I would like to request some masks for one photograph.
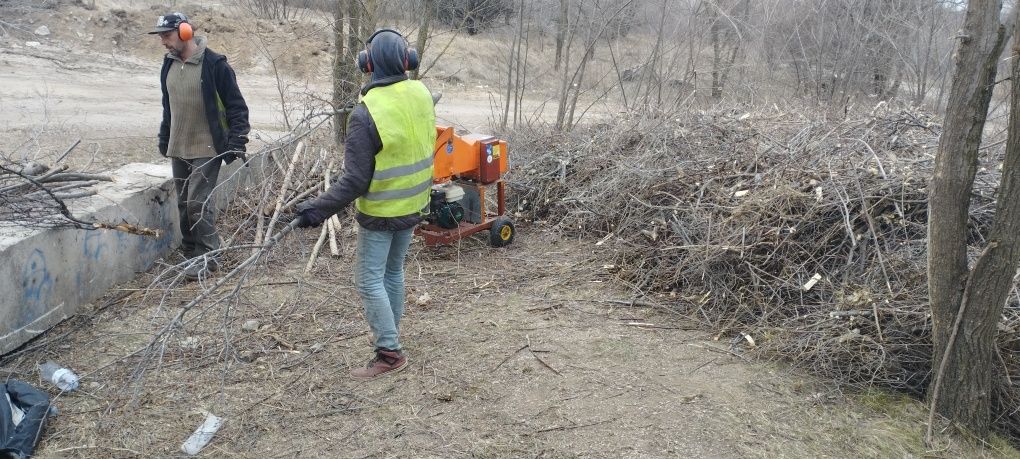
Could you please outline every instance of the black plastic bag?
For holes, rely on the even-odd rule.
[[[5,384],[0,384],[0,390],[9,397],[11,403],[7,403],[7,397],[0,398],[0,458],[27,458],[31,456],[45,425],[49,411],[50,403],[48,394],[24,382],[10,378]],[[24,415],[20,422],[15,424],[13,405],[22,411]]]

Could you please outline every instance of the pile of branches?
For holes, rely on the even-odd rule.
[[[105,175],[72,171],[67,164],[60,164],[59,158],[55,166],[29,161],[15,161],[0,157],[0,225],[6,224],[21,227],[43,228],[65,226],[93,226],[74,218],[64,201],[93,195],[97,192],[92,187],[103,181],[112,181],[111,177]]]
[[[337,151],[331,135],[331,112],[318,110],[300,121],[285,137],[272,142],[251,156],[261,158],[259,170],[238,189],[223,226],[233,231],[224,245],[229,249],[247,245],[256,250],[267,244],[280,228],[290,222],[295,216],[297,205],[324,193],[341,174],[342,164],[342,154]],[[322,226],[319,239],[308,264],[308,271],[312,266],[315,258],[328,239],[334,257],[339,254],[336,245],[341,219],[335,217],[330,219]]]
[[[548,132],[516,132],[510,195],[520,216],[547,222],[567,235],[592,239],[597,257],[646,296],[672,299],[676,307],[744,350],[783,360],[843,383],[861,387],[878,385],[922,396],[932,376],[931,322],[926,281],[927,179],[931,176],[940,127],[929,114],[881,105],[870,112],[842,116],[837,121],[797,113],[726,111],[625,119],[567,134]],[[1020,388],[1009,382],[1020,377],[1019,299],[1015,288],[999,327],[1000,366],[997,376],[997,426],[1014,434],[1020,433]],[[1000,154],[989,148],[979,173],[971,209],[969,244],[975,257],[992,220]]]
[[[236,179],[238,184],[231,202],[217,222],[223,241],[220,248],[206,254],[218,258],[223,268],[221,272],[198,281],[198,292],[183,305],[174,309],[169,321],[157,330],[145,346],[134,353],[139,356],[129,383],[138,383],[151,371],[159,368],[162,356],[183,330],[200,326],[204,318],[216,311],[229,318],[231,306],[239,302],[247,288],[273,270],[290,263],[296,254],[307,253],[304,247],[309,242],[300,237],[288,237],[297,205],[324,192],[340,174],[342,158],[336,151],[330,128],[333,115],[332,110],[313,112],[297,123],[291,131],[248,155],[248,163],[234,171],[242,177],[220,177],[221,182]],[[183,283],[183,273],[192,263],[203,263],[203,256],[166,265],[157,271],[146,292],[145,301],[158,303],[161,309],[172,303],[175,287]],[[322,226],[304,271],[311,272],[328,239],[331,254],[341,256],[337,241],[349,236],[350,227],[341,227],[341,220],[335,215]]]

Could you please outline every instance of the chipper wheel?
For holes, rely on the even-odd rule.
[[[493,222],[490,231],[490,244],[494,247],[503,247],[509,245],[513,240],[516,234],[516,231],[512,222],[508,217],[497,217]]]

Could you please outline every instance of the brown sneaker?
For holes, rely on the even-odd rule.
[[[375,356],[365,367],[355,369],[351,371],[352,378],[359,380],[369,380],[384,375],[398,372],[407,366],[407,357],[400,351],[394,351],[383,349],[378,349]]]

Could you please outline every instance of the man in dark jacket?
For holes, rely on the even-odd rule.
[[[433,152],[436,139],[434,104],[430,92],[420,81],[408,80],[405,72],[417,67],[417,54],[397,31],[382,28],[370,37],[365,50],[359,53],[359,68],[371,74],[371,80],[361,91],[361,103],[350,113],[345,144],[345,171],[339,181],[323,196],[300,205],[297,226],[302,227],[317,226],[353,202],[357,210],[356,218],[359,224],[356,275],[356,283],[373,336],[376,356],[364,367],[354,369],[350,374],[357,379],[369,379],[401,370],[407,363],[399,338],[399,323],[404,310],[404,262],[414,228],[427,210],[433,175]]]
[[[163,114],[158,137],[159,152],[166,157],[170,157],[175,186],[177,191],[183,254],[192,261],[185,270],[185,277],[195,280],[218,268],[217,256],[220,240],[215,228],[215,212],[210,197],[216,185],[222,160],[229,163],[238,158],[243,159],[249,131],[248,109],[237,84],[235,74],[224,56],[207,48],[205,37],[194,37],[192,27],[186,16],[180,13],[169,13],[158,18],[156,26],[149,34],[158,34],[162,45],[168,50],[161,71],[161,80]]]

